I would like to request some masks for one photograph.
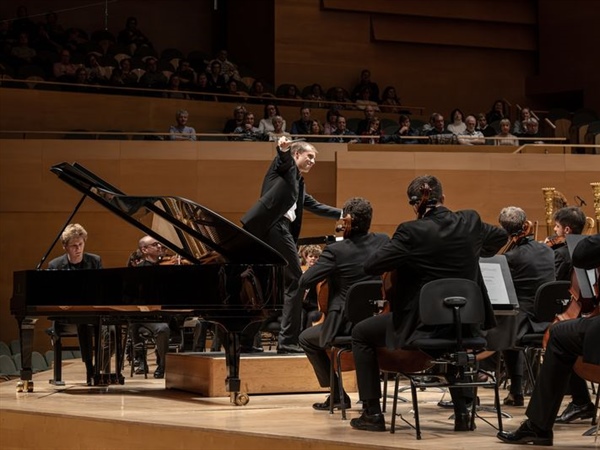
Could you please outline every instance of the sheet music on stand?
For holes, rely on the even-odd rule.
[[[486,288],[495,313],[497,315],[514,315],[518,313],[519,305],[510,270],[505,255],[496,255],[488,258],[480,258],[480,267]]]
[[[595,298],[593,287],[596,282],[596,273],[595,269],[586,270],[581,268],[574,268],[575,273],[579,286],[582,299],[583,298]],[[573,251],[579,242],[587,237],[586,235],[568,234],[566,237],[566,241],[570,257],[572,258]]]

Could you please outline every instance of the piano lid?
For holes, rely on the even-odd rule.
[[[235,224],[211,210],[184,198],[173,196],[129,196],[77,163],[71,164],[65,162],[52,167],[51,171],[62,180],[145,233],[152,236],[172,251],[193,263],[202,264],[217,262],[244,264],[260,264],[287,265],[285,259],[273,248]],[[145,222],[151,221],[153,225],[149,226]]]

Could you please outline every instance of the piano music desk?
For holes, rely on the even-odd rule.
[[[258,354],[242,354],[240,364],[241,391],[250,394],[308,393],[313,392],[328,392],[329,388],[321,388],[318,383],[312,367],[305,355],[279,355],[275,353],[266,352]],[[217,397],[228,396],[224,382],[226,375],[225,354],[221,352],[207,353],[168,353],[167,358],[167,368],[165,376],[166,388],[182,390],[199,394],[206,397]],[[347,392],[356,392],[356,378],[349,373],[344,375],[344,386]]]

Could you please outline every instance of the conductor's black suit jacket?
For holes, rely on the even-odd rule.
[[[407,347],[415,339],[432,337],[438,331],[422,324],[419,318],[419,297],[421,288],[430,281],[443,278],[465,278],[477,282],[481,287],[484,299],[486,316],[483,328],[488,329],[496,325],[492,307],[484,285],[479,266],[479,258],[494,255],[507,241],[507,234],[503,229],[483,223],[478,213],[472,210],[453,212],[442,205],[431,210],[421,219],[400,224],[389,242],[371,255],[365,263],[365,272],[373,274],[381,274],[387,271],[397,270],[398,278],[396,297],[392,299],[393,329],[388,330],[386,339],[388,347]]]
[[[290,231],[295,241],[299,238],[302,221],[303,208],[317,215],[337,219],[341,218],[341,210],[320,203],[305,191],[304,180],[297,167],[291,151],[283,152],[278,147],[276,156],[272,162],[265,176],[261,190],[261,197],[246,213],[241,219],[245,229],[256,236],[260,238],[296,203],[297,207],[295,211],[296,218],[291,224]]]

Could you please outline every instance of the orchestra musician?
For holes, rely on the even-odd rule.
[[[170,328],[167,323],[153,322],[147,323],[137,323],[132,325],[132,337],[134,345],[140,342],[140,327],[146,328],[153,336],[156,342],[157,366],[153,376],[158,379],[164,378],[166,363],[166,356],[169,347],[170,333]],[[134,267],[138,267],[159,265],[165,254],[166,249],[153,237],[146,235],[139,240],[138,245],[138,249],[130,257],[128,265]],[[136,374],[144,374],[147,370],[140,355],[133,355],[136,368]]]
[[[303,353],[302,349],[298,344],[302,317],[302,298],[303,292],[298,289],[298,281],[302,273],[296,245],[300,232],[304,209],[323,217],[340,220],[342,211],[337,208],[320,203],[306,192],[303,175],[309,172],[316,162],[317,150],[313,145],[307,142],[293,142],[283,135],[278,141],[277,153],[264,178],[261,190],[261,197],[245,214],[241,219],[244,228],[279,252],[286,260],[288,264],[284,270],[285,293],[281,327],[278,338],[278,353]]]
[[[600,365],[600,353],[597,346],[600,341],[600,316],[596,315],[592,317],[569,320],[556,323],[551,329],[549,342],[546,350],[542,367],[526,411],[527,418],[514,433],[505,431],[498,433],[497,437],[504,442],[516,444],[553,445],[553,426],[557,418],[557,414],[568,386],[569,376],[579,355],[583,356],[583,362]],[[588,269],[600,267],[600,235],[596,234],[579,242],[573,253],[573,264],[577,267]],[[596,304],[600,299],[596,298]]]
[[[48,263],[48,270],[73,270],[102,269],[102,261],[100,256],[95,254],[84,252],[88,235],[87,231],[78,223],[66,225],[61,237],[62,246],[66,253],[61,256],[55,258]],[[77,324],[77,330],[81,354],[82,359],[86,367],[86,382],[89,386],[93,384],[94,371],[93,360],[93,349],[94,329],[91,324]]]
[[[420,289],[429,281],[444,278],[465,278],[477,282],[481,287],[485,304],[486,318],[482,328],[488,329],[496,325],[492,306],[484,286],[479,266],[479,256],[493,256],[507,241],[507,233],[501,228],[483,223],[478,213],[473,210],[451,211],[443,205],[445,198],[440,181],[435,176],[425,175],[416,178],[410,182],[407,191],[409,202],[421,218],[400,224],[389,242],[370,255],[364,266],[366,274],[380,275],[387,271],[395,270],[397,274],[397,284],[396,295],[391,298],[391,314],[382,314],[368,318],[354,326],[352,333],[352,350],[355,361],[359,395],[364,404],[362,416],[351,420],[351,426],[356,429],[371,431],[385,431],[385,422],[379,402],[381,395],[379,369],[376,347],[408,348],[414,339],[431,337],[431,332],[420,322],[418,305]],[[455,431],[468,431],[471,426],[466,403],[473,402],[473,389],[451,389],[455,415]],[[431,193],[426,202],[421,205],[427,185]]]
[[[319,289],[317,285],[304,290],[302,308],[303,306],[302,317],[302,330],[310,327],[313,323],[321,320],[323,313],[319,311],[318,298]],[[322,252],[322,249],[320,245],[305,245],[300,248],[299,253],[303,274],[306,270],[315,265]]]
[[[521,351],[513,349],[515,344],[527,333],[543,333],[550,324],[537,322],[534,313],[534,302],[537,289],[542,284],[555,280],[554,269],[554,252],[545,244],[535,241],[532,235],[527,235],[526,228],[527,219],[525,211],[518,207],[510,206],[502,209],[499,216],[499,223],[515,241],[513,247],[504,253],[510,270],[519,304],[519,311],[517,316],[505,316],[497,317],[498,326],[490,330],[486,336],[488,343],[487,350],[502,350],[507,370],[511,380],[509,394],[504,400],[504,405],[515,406],[524,406],[524,398],[522,384],[524,369],[524,356]]]
[[[581,234],[586,222],[586,218],[585,214],[579,207],[573,206],[569,207],[567,206],[556,211],[553,218],[555,221],[554,231],[557,235],[548,239],[548,243],[554,251],[555,259],[555,272],[557,280],[562,280],[571,281],[572,278],[573,266],[568,248],[566,242],[566,236],[569,234]],[[569,386],[568,391],[571,394],[572,400],[556,420],[557,423],[569,423],[579,419],[585,419],[594,417],[595,411],[586,382],[573,371],[569,378]]]
[[[321,387],[330,387],[330,367],[331,361],[326,351],[335,336],[349,336],[352,325],[347,319],[344,313],[347,293],[350,286],[359,281],[378,279],[378,277],[366,274],[363,268],[365,259],[389,240],[388,236],[382,233],[369,233],[372,216],[372,206],[368,200],[355,196],[344,203],[343,212],[345,217],[349,216],[351,223],[351,229],[344,232],[344,240],[327,245],[315,265],[309,268],[299,279],[299,289],[303,291],[313,287],[326,278],[328,285],[328,299],[324,322],[306,329],[300,334],[299,341],[313,367],[316,376]],[[334,398],[327,397],[325,402],[313,404],[313,408],[320,411],[329,411],[330,401],[334,401],[334,408],[338,408],[343,400],[347,409],[351,406],[350,398],[345,394],[343,399],[340,398],[337,376],[334,380]]]

